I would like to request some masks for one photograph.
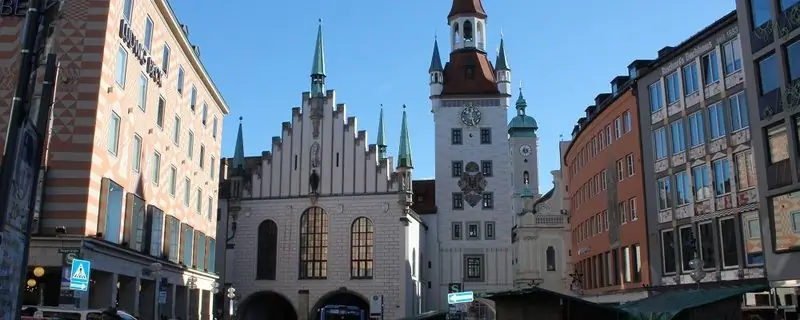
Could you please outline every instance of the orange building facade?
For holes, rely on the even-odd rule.
[[[46,152],[41,200],[34,213],[36,218],[28,264],[58,270],[62,267],[61,247],[79,249],[83,258],[92,260],[92,286],[85,297],[79,297],[77,304],[83,307],[109,307],[118,293],[122,309],[148,319],[160,318],[152,313],[154,299],[164,300],[160,313],[168,317],[210,317],[216,240],[218,178],[223,117],[229,113],[228,107],[200,61],[200,48],[190,42],[188,28],[179,22],[166,0],[143,1],[137,0],[84,1],[65,1],[48,49],[57,54],[60,65],[52,121],[52,130]],[[19,64],[17,60],[27,0],[5,2],[0,20],[0,130],[5,131]],[[59,285],[46,286],[43,305],[60,304]],[[151,266],[160,263],[160,290],[156,288]]]
[[[612,82],[612,93],[599,94],[595,99],[595,104],[586,108],[586,115],[579,120],[573,131],[573,140],[564,157],[568,194],[571,200],[570,221],[572,233],[572,249],[570,256],[574,269],[572,289],[584,298],[601,303],[617,303],[639,299],[647,295],[641,288],[649,283],[646,228],[644,210],[643,182],[641,175],[641,153],[638,121],[637,100],[629,76],[618,76]]]

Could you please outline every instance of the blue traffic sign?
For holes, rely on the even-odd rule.
[[[89,282],[91,270],[91,262],[88,260],[74,259],[72,262],[70,274],[70,289],[80,291],[88,291],[89,286]]]
[[[449,293],[447,298],[448,302],[448,304],[453,304],[468,303],[473,301],[474,299],[474,295],[472,291],[464,291],[466,292],[461,292]]]

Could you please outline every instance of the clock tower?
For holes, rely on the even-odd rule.
[[[434,43],[433,54],[429,69],[430,95],[435,126],[435,178],[437,213],[434,217],[436,228],[427,241],[431,245],[431,278],[436,285],[429,296],[431,309],[447,309],[446,292],[452,283],[462,283],[461,290],[482,292],[506,290],[512,288],[513,277],[511,231],[514,219],[512,200],[514,188],[511,178],[514,174],[507,131],[507,114],[510,101],[510,72],[502,40],[494,65],[487,55],[486,13],[480,0],[454,0],[448,18],[450,51],[446,63],[442,63],[437,39]]]

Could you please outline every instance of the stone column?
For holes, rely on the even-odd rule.
[[[307,320],[309,313],[309,290],[298,290],[298,304],[297,306],[298,320]]]
[[[139,302],[139,314],[140,318],[145,319],[155,319],[155,315],[153,314],[155,305],[154,304],[155,300],[153,296],[157,294],[157,289],[154,282],[149,280],[141,281],[141,288]]]
[[[122,310],[132,314],[139,314],[139,290],[140,280],[137,276],[136,278],[120,278],[119,299],[119,308]]]
[[[89,294],[89,305],[91,308],[104,309],[116,305],[117,281],[117,274],[97,272],[92,278],[96,282],[90,283]]]
[[[175,311],[174,316],[177,318],[188,319],[189,301],[189,289],[185,286],[176,286],[175,291]]]

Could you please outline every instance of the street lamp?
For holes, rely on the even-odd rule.
[[[698,254],[696,237],[695,239],[693,234],[689,244],[692,248],[693,255],[693,259],[689,261],[689,265],[692,270],[690,276],[697,286],[697,290],[700,287],[700,283],[706,275],[704,268],[704,263]]]
[[[229,300],[229,309],[228,311],[230,317],[234,314],[234,299],[237,297],[235,293],[236,289],[234,288],[232,284],[226,289],[226,296]]]
[[[163,269],[163,265],[158,262],[152,262],[149,267],[148,270],[153,273],[155,286],[154,304],[153,311],[153,315],[154,319],[160,318],[160,296],[161,290],[160,277],[160,273]]]

